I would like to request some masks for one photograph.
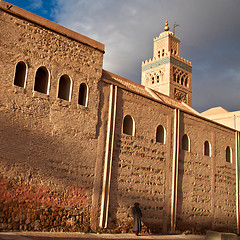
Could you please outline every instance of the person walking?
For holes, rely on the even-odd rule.
[[[141,220],[142,214],[141,210],[139,206],[140,204],[136,202],[134,205],[134,207],[132,209],[132,214],[134,219],[133,222],[133,229],[132,229],[138,237],[140,230],[141,232]]]

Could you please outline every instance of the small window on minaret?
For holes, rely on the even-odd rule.
[[[159,50],[158,52],[158,56],[160,59],[161,54]]]
[[[174,50],[172,48],[171,51],[172,55],[174,52]]]
[[[177,83],[181,82],[180,81],[180,76],[178,75],[177,79]]]
[[[174,73],[173,75],[173,79],[176,83],[176,73]]]
[[[154,77],[152,77],[152,84],[154,84]]]
[[[164,56],[164,48],[162,51],[162,56]]]
[[[176,56],[177,54],[176,50],[175,52],[174,52]]]
[[[157,76],[157,83],[159,83],[159,76]]]
[[[185,85],[187,88],[188,84],[188,77],[186,77],[185,81]]]
[[[184,77],[182,75],[181,80],[181,85],[183,85],[184,81]]]

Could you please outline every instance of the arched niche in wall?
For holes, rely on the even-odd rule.
[[[34,91],[40,92],[45,94],[49,94],[50,79],[50,75],[48,70],[45,67],[41,66],[43,67],[39,67],[36,73],[35,80]]]
[[[159,142],[164,144],[165,142],[165,136],[166,132],[164,127],[161,125],[160,124],[157,128],[156,133],[156,142]]]
[[[190,141],[188,136],[186,135],[188,134],[184,134],[182,138],[182,149],[186,151],[190,151]]]
[[[72,85],[72,81],[69,76],[65,74],[60,77],[59,84],[58,94],[58,98],[63,99],[69,101],[70,101],[71,97]]]
[[[207,141],[205,141],[204,144],[204,154],[205,156],[209,156],[210,158],[211,154],[211,146],[209,142]]]
[[[88,88],[86,84],[85,83],[81,83],[79,89],[79,91],[78,104],[86,107],[87,106],[88,98]]]
[[[124,118],[123,125],[123,133],[133,136],[135,135],[135,123],[133,119],[130,115],[126,115]]]
[[[227,145],[226,152],[226,162],[232,163],[232,149],[228,146]]]
[[[21,61],[17,63],[15,71],[14,84],[14,85],[25,88],[26,83],[27,69],[27,65],[22,61]]]

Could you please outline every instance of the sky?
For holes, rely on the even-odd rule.
[[[168,19],[170,31],[173,31],[173,23],[181,25],[176,28],[175,33],[181,40],[181,48],[180,52],[182,57],[192,62],[193,108],[201,113],[209,108],[221,106],[230,112],[240,110],[240,16],[240,0],[131,0],[17,0],[7,0],[12,4],[34,13],[105,44],[104,69],[136,82],[141,83],[141,62],[153,57],[153,39],[163,32],[166,19]]]

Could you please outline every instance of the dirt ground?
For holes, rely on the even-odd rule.
[[[140,239],[144,239],[148,240],[152,239],[157,240],[204,240],[206,236],[200,235],[149,235],[143,234],[139,236],[135,236],[134,234],[95,234],[75,233],[59,233],[39,232],[0,232],[0,240],[54,240],[52,239],[61,240],[98,240],[105,239],[109,240],[126,239],[133,240]]]

